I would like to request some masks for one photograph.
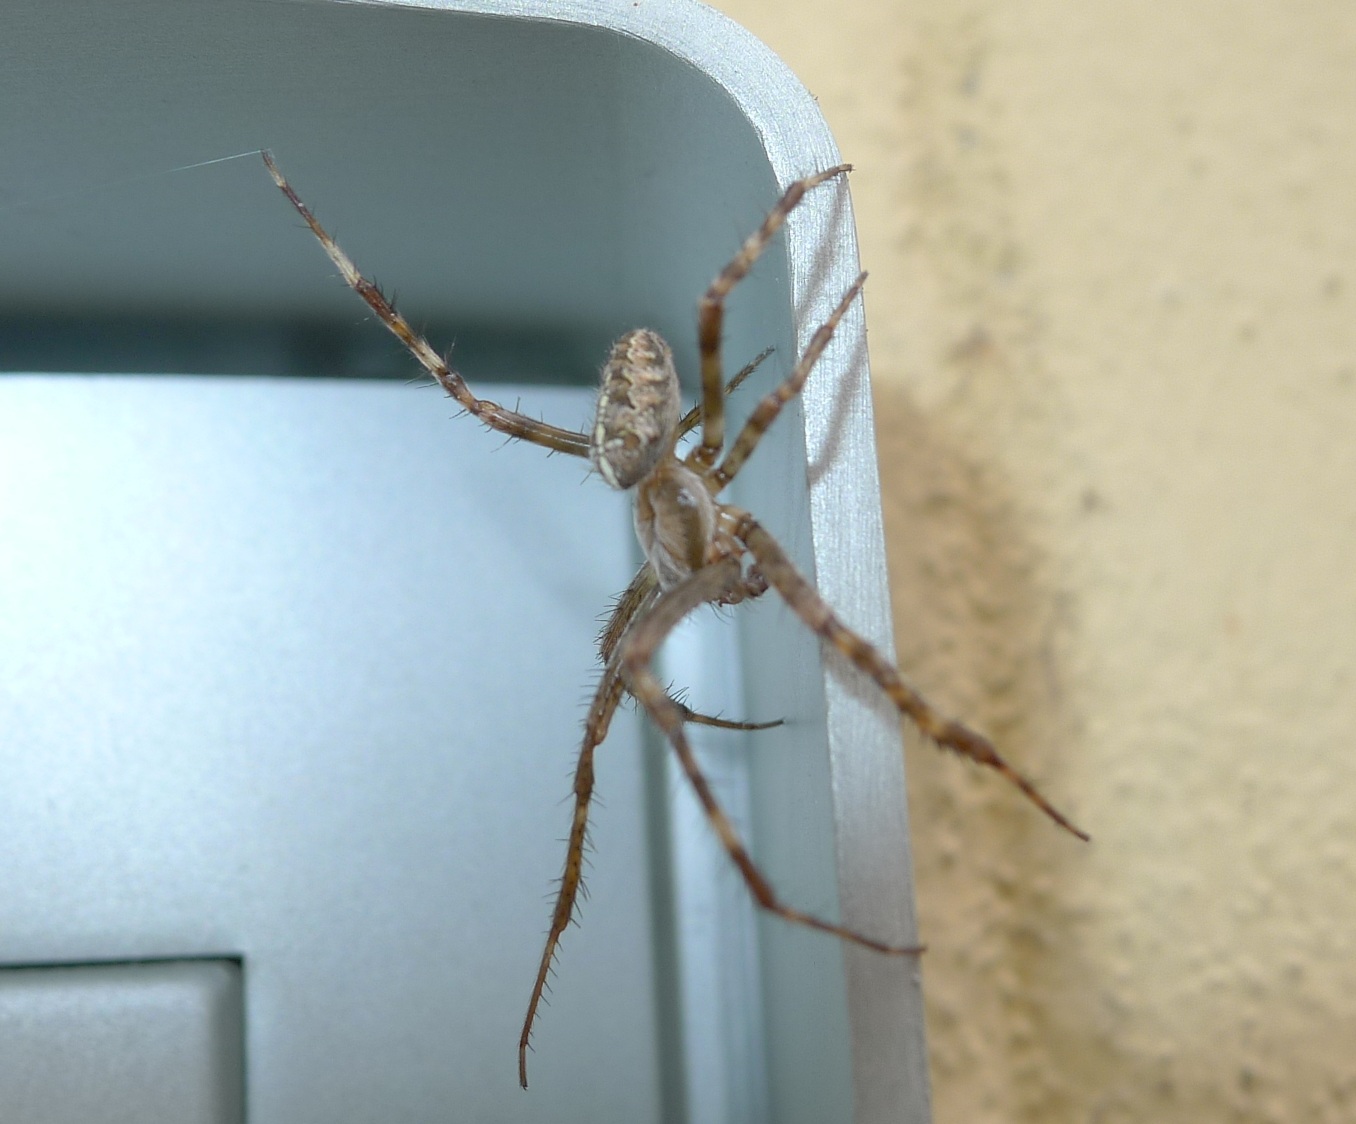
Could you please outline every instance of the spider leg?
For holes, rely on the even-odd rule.
[[[611,663],[617,647],[634,617],[652,601],[658,590],[658,584],[650,563],[644,562],[625,591],[619,596],[612,612],[598,639],[601,660],[605,666]]]
[[[784,724],[784,720],[780,719],[764,722],[753,722],[724,719],[718,716],[706,715],[693,710],[675,698],[674,703],[678,708],[685,722],[721,729],[744,731],[754,731],[774,728]]]
[[[640,569],[617,601],[599,637],[599,643],[604,669],[585,722],[585,733],[574,777],[574,808],[564,870],[559,887],[550,928],[531,996],[519,1043],[519,1076],[522,1087],[527,1088],[526,1057],[531,1033],[561,936],[570,923],[581,886],[588,815],[594,784],[593,762],[595,749],[605,738],[625,688],[615,657],[617,647],[634,617],[653,600],[658,588],[651,568],[647,562]]]
[[[589,811],[594,785],[593,755],[606,736],[626,686],[618,666],[618,647],[635,617],[649,607],[659,592],[651,567],[646,562],[620,596],[598,640],[605,667],[585,722],[585,733],[574,777],[574,808],[564,869],[558,891],[552,919],[519,1042],[519,1075],[522,1088],[527,1088],[526,1057],[530,1037],[561,936],[570,924],[582,884],[584,852]],[[729,729],[754,730],[780,725],[781,721],[762,723],[746,723],[705,716],[671,699],[686,721]]]
[[[375,285],[361,274],[351,260],[321,225],[281,173],[269,152],[264,151],[263,159],[274,181],[308,225],[349,286],[363,299],[393,334],[397,336],[420,364],[465,410],[496,431],[555,451],[587,458],[589,454],[589,441],[585,434],[556,427],[474,395],[463,379],[409,324]]]
[[[769,346],[738,372],[724,387],[723,400],[729,398],[757,369],[773,352],[774,348]],[[693,430],[701,420],[701,404],[691,409],[681,420],[677,429],[677,438],[681,439]]]
[[[607,667],[604,672],[586,719],[585,734],[576,768],[574,782],[574,807],[564,869],[558,890],[551,923],[532,991],[519,1042],[519,1077],[522,1088],[527,1089],[527,1055],[531,1034],[561,937],[571,921],[582,883],[588,816],[594,786],[594,750],[605,738],[623,693],[622,676],[616,667]]]
[[[647,561],[638,571],[622,594],[598,637],[598,651],[606,665],[612,662],[612,657],[635,616],[645,610],[659,593],[659,583],[655,581],[654,572]],[[769,730],[782,724],[783,719],[778,718],[770,722],[743,722],[702,713],[674,698],[673,703],[683,714],[683,720],[699,726],[712,726],[719,730]],[[748,374],[771,353],[770,347],[740,374]]]
[[[1090,837],[1054,808],[1029,780],[1007,763],[987,739],[937,711],[919,692],[904,680],[895,667],[871,644],[844,625],[809,582],[800,574],[776,540],[748,514],[728,507],[724,509],[738,518],[734,536],[748,548],[769,582],[807,626],[875,680],[896,705],[933,742],[1002,774],[1057,824],[1086,842]]]
[[[903,955],[921,952],[917,946],[901,947],[880,942],[856,931],[786,906],[779,900],[769,882],[754,863],[700,769],[685,735],[683,712],[669,696],[649,666],[658,647],[678,623],[698,606],[717,599],[740,580],[740,562],[732,557],[697,570],[658,598],[650,612],[636,620],[621,649],[620,667],[628,689],[640,700],[675,750],[681,766],[720,841],[735,864],[758,905],[784,919],[884,953]]]
[[[776,232],[810,189],[850,170],[852,166],[844,164],[792,183],[764,220],[758,230],[746,240],[736,255],[715,279],[699,302],[699,338],[702,390],[702,441],[692,454],[694,464],[703,468],[713,466],[724,445],[723,380],[720,349],[725,299],[736,284],[746,276]]]
[[[867,275],[863,272],[858,276],[827,321],[815,331],[806,350],[787,379],[759,402],[722,461],[707,479],[714,495],[733,479],[754,451],[761,438],[775,421],[782,408],[801,391],[809,374],[832,337],[836,327],[863,286]]]

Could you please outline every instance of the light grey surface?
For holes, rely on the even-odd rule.
[[[243,1124],[244,1090],[242,990],[238,963],[206,960],[51,968],[0,968],[0,1120],[13,1124]]]
[[[600,772],[586,939],[571,938],[538,1040],[535,1096],[517,1089],[513,1050],[560,860],[567,778],[596,613],[632,570],[625,502],[605,488],[582,488],[579,463],[512,448],[468,425],[454,442],[440,396],[387,382],[76,378],[0,380],[0,726],[5,728],[0,958],[13,964],[236,954],[246,963],[250,1121],[434,1120],[453,1105],[468,1119],[657,1120],[653,990],[640,748],[634,716],[620,716]],[[587,391],[535,392],[533,405],[567,419],[587,407]],[[572,1071],[608,1065],[627,1079],[580,1082]]]
[[[710,10],[682,2],[445,3],[443,11],[355,5],[134,0],[117,6],[12,4],[0,73],[0,95],[20,111],[0,116],[0,240],[7,263],[0,284],[10,323],[306,324],[346,339],[361,312],[251,158],[163,175],[171,169],[266,145],[363,267],[394,287],[411,318],[447,324],[472,338],[520,334],[553,341],[505,373],[530,381],[584,380],[611,336],[642,322],[666,332],[685,371],[694,371],[693,300],[790,179],[838,160],[813,101],[765,49]],[[700,988],[668,954],[687,940],[657,896],[655,993],[687,1008],[657,1015],[644,996],[629,1017],[659,1019],[644,1037],[658,1061],[630,1067],[558,1001],[546,1014],[528,1097],[502,1101],[503,1119],[567,1118],[561,1097],[615,1085],[675,1120],[699,1111],[791,1121],[845,1118],[922,1121],[928,1114],[920,996],[910,969],[774,923],[757,923],[760,979],[737,994],[762,1010],[692,1006]],[[791,902],[832,913],[878,935],[909,940],[912,920],[897,721],[853,676],[825,675],[814,640],[771,600],[736,617],[745,670],[744,713],[787,717],[786,728],[750,739],[748,789],[757,853]],[[861,314],[853,310],[803,396],[759,450],[736,495],[780,536],[850,623],[885,643],[889,634]],[[726,336],[732,366],[771,343],[778,348],[742,407],[782,374],[857,270],[847,193],[837,186],[815,193],[733,301]],[[497,726],[493,710],[458,710],[456,720],[481,726],[472,752],[515,760],[519,751],[564,794],[588,660],[575,653],[541,672],[573,700],[520,738]],[[550,838],[522,848],[515,869],[558,871],[560,831],[539,802],[508,791],[479,803],[484,823],[532,823]],[[628,530],[603,534],[574,503],[594,486],[560,499],[561,532],[517,546],[552,558],[555,543],[590,536],[604,553],[632,551]],[[506,1049],[480,1011],[419,1051]],[[567,943],[560,988],[590,977],[578,963],[602,926],[596,899]],[[493,678],[477,634],[447,634],[441,661]],[[532,619],[511,600],[501,636],[517,654],[531,650]],[[534,946],[547,914],[540,875],[525,874],[538,909],[515,936]],[[525,461],[537,475],[562,468],[531,450],[509,450],[489,462]],[[285,347],[241,363],[241,370],[295,369]],[[476,428],[433,407],[447,443]],[[525,996],[486,1007],[507,1025],[517,1020]],[[447,490],[470,487],[484,458],[471,458]],[[665,790],[645,804],[681,820]],[[455,606],[457,591],[409,579]],[[470,541],[481,537],[480,514],[458,525]],[[595,614],[606,601],[581,599],[570,612]],[[227,369],[219,357],[176,369]],[[666,843],[645,861],[662,875]],[[745,1047],[710,1051],[734,1034]],[[278,1005],[307,998],[277,991]],[[720,890],[742,892],[727,872]],[[409,371],[398,357],[382,373]]]

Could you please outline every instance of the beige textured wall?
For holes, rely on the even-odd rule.
[[[942,1124],[1011,1121],[1356,1121],[1356,7],[1349,0],[1081,2],[1077,0],[724,0],[716,5],[777,49],[817,96],[848,160],[861,235],[897,630],[903,664],[937,698],[991,732],[1096,839],[1088,848],[1060,835],[997,780],[916,746],[909,749],[937,1120]]]

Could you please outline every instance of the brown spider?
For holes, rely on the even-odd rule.
[[[861,291],[866,275],[860,273],[783,383],[761,400],[725,454],[724,398],[762,360],[762,356],[724,386],[720,348],[724,302],[808,190],[852,170],[844,164],[794,182],[707,290],[699,304],[701,404],[684,416],[671,351],[656,331],[630,330],[614,344],[602,374],[595,421],[589,434],[558,428],[477,397],[333,241],[281,174],[269,153],[262,154],[268,170],[350,285],[461,407],[497,432],[588,460],[608,485],[619,490],[635,489],[634,523],[646,561],[619,600],[599,638],[603,672],[588,713],[574,783],[574,811],[561,884],[519,1042],[519,1079],[526,1089],[526,1052],[560,937],[571,920],[581,885],[588,814],[594,785],[593,759],[625,692],[638,700],[669,741],[709,821],[759,906],[785,919],[888,955],[917,954],[920,947],[891,945],[783,904],[751,858],[698,766],[684,731],[688,721],[751,730],[762,726],[701,716],[672,698],[651,669],[652,659],[668,634],[687,616],[703,604],[733,605],[775,589],[807,626],[869,675],[930,741],[1001,773],[1059,825],[1081,839],[1088,839],[1002,758],[987,739],[937,711],[876,648],[842,624],[778,544],[750,513],[716,499],[738,473],[785,404],[797,395],[849,306]],[[677,442],[700,424],[701,440],[680,457]]]

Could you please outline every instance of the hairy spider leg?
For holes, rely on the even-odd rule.
[[[726,719],[718,716],[708,715],[693,710],[678,699],[672,699],[686,723],[720,729],[739,731],[758,731],[775,728],[784,725],[785,719],[779,719],[762,722]]]
[[[776,540],[747,513],[723,504],[721,509],[735,521],[734,536],[747,547],[761,573],[810,629],[841,652],[847,659],[871,676],[902,712],[934,743],[1000,773],[1057,824],[1085,842],[1090,837],[1054,808],[1030,780],[1010,765],[987,738],[939,712],[921,693],[906,682],[895,667],[871,644],[843,624],[811,584],[798,572]],[[719,466],[711,469],[706,478],[714,496],[740,471],[785,404],[797,395],[867,277],[864,272],[858,276],[826,322],[815,331],[806,350],[787,379],[760,401]]]
[[[717,276],[699,302],[698,324],[701,377],[702,439],[694,454],[693,465],[708,468],[716,462],[724,445],[723,383],[721,345],[725,299],[736,284],[745,277],[790,213],[810,189],[851,170],[851,165],[843,164],[792,183],[767,215],[759,229],[746,240],[736,255]]]
[[[600,656],[605,666],[610,662],[619,642],[635,616],[642,613],[657,593],[658,585],[648,561],[643,565],[625,591],[620,596],[598,639]],[[763,722],[733,720],[701,713],[687,706],[681,700],[675,699],[675,703],[683,713],[687,722],[725,730],[748,731],[769,729],[782,725],[784,720],[780,719]]]
[[[634,618],[646,611],[659,592],[648,562],[618,599],[598,641],[605,665],[585,722],[585,733],[576,767],[573,787],[574,807],[565,860],[551,922],[520,1038],[519,1051],[519,1074],[521,1086],[526,1089],[526,1054],[535,1020],[562,935],[571,922],[581,886],[589,813],[594,785],[594,752],[605,738],[626,687],[619,668],[619,646]],[[674,700],[670,700],[686,721],[734,730],[758,730],[780,725],[782,720],[764,723],[737,722],[703,715]]]
[[[771,885],[753,861],[700,768],[686,738],[684,718],[649,666],[658,648],[679,622],[697,607],[720,598],[743,581],[739,559],[728,558],[699,569],[662,594],[651,611],[637,621],[622,645],[621,670],[628,689],[643,705],[673,747],[681,767],[718,838],[738,870],[758,906],[787,921],[824,932],[875,951],[893,955],[913,955],[922,951],[920,947],[895,945],[874,939],[857,931],[787,906],[778,898]]]
[[[796,568],[779,544],[750,514],[726,507],[727,512],[738,517],[733,533],[749,550],[767,580],[809,629],[835,648],[853,664],[869,675],[924,735],[938,745],[999,772],[1058,825],[1085,842],[1091,838],[1053,807],[1031,782],[1003,759],[988,739],[936,710],[873,645],[844,625],[810,583]]]
[[[419,363],[460,406],[493,430],[555,451],[585,458],[589,457],[589,440],[585,434],[553,426],[474,395],[460,375],[452,369],[422,336],[416,333],[374,283],[365,278],[314,216],[279,170],[270,153],[266,151],[261,154],[273,180],[307,224],[348,285],[364,300],[386,326],[405,346]]]
[[[787,403],[800,393],[809,374],[832,337],[843,316],[864,285],[868,274],[861,272],[825,322],[813,334],[805,352],[788,377],[758,403],[718,467],[712,469],[707,479],[712,495],[717,494],[732,481]]]
[[[774,348],[769,346],[738,372],[724,388],[724,398],[728,399],[757,369],[772,354]],[[676,433],[677,439],[681,439],[697,427],[701,419],[702,408],[700,402],[680,420]]]
[[[622,696],[624,685],[618,668],[613,664],[605,668],[586,719],[585,734],[574,776],[574,807],[564,869],[561,878],[551,923],[520,1036],[519,1049],[519,1077],[522,1088],[527,1089],[527,1053],[536,1016],[546,988],[552,965],[561,937],[571,921],[582,883],[589,810],[594,788],[594,751],[605,738]]]
[[[610,664],[621,640],[632,620],[653,598],[659,586],[649,562],[644,562],[625,591],[619,596],[598,638],[600,658],[605,666]]]

